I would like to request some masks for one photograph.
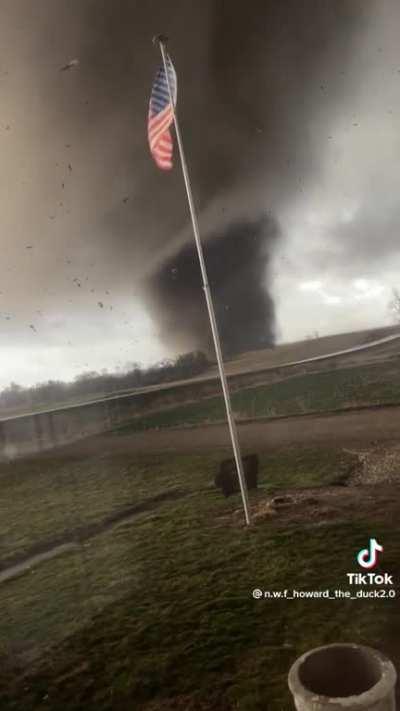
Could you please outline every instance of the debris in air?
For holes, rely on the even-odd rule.
[[[62,67],[61,66],[60,71],[66,71],[71,69],[79,65],[79,59],[72,59],[66,64]]]
[[[99,301],[98,304],[101,309],[102,307],[103,309],[104,305],[103,303]]]

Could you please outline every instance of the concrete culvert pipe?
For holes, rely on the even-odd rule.
[[[288,682],[297,711],[349,711],[353,710],[384,711],[396,711],[394,690],[397,676],[394,667],[390,660],[374,649],[353,644],[332,644],[311,650],[296,660],[289,671]]]

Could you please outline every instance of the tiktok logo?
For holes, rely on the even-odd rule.
[[[357,561],[360,566],[366,569],[371,569],[375,567],[377,563],[378,559],[377,552],[383,552],[383,548],[374,537],[369,540],[369,547],[365,549],[360,550],[357,556]]]

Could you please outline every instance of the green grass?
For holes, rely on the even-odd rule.
[[[148,463],[133,463],[131,458],[118,458],[96,457],[90,460],[63,460],[55,457],[40,460],[36,459],[0,465],[0,483],[2,494],[0,498],[0,561],[4,563],[13,557],[20,555],[40,541],[61,538],[84,523],[89,524],[101,520],[116,511],[142,502],[148,495],[148,479],[152,472]],[[154,495],[163,490],[163,477],[161,472],[154,490]]]
[[[271,417],[301,414],[309,412],[319,412],[357,405],[367,405],[400,402],[400,369],[392,362],[297,376],[275,383],[241,390],[232,394],[232,402],[235,413],[242,418]],[[150,415],[135,418],[128,424],[114,430],[113,434],[124,434],[130,431],[139,431],[156,428],[175,427],[187,424],[193,425],[225,420],[225,412],[223,400],[221,396],[206,399],[199,402],[179,406]]]
[[[2,566],[22,557],[44,543],[60,542],[81,527],[100,522],[115,513],[146,502],[150,499],[167,491],[193,493],[201,487],[212,485],[218,463],[226,454],[210,456],[141,456],[125,455],[99,456],[83,460],[59,458],[55,455],[41,459],[18,461],[0,466],[0,562]],[[260,454],[260,482],[273,486],[287,486],[323,484],[351,465],[354,458],[350,455],[327,449],[322,452],[316,449],[307,448]]]
[[[249,530],[227,524],[225,516],[241,506],[239,495],[226,500],[210,484],[221,456],[145,456],[138,462],[121,457],[108,461],[102,476],[96,480],[97,460],[82,462],[73,477],[80,481],[78,519],[101,517],[112,506],[124,506],[128,497],[145,499],[175,486],[186,490],[187,495],[179,501],[169,501],[89,541],[81,550],[43,564],[26,575],[0,586],[0,645],[2,661],[0,676],[0,707],[6,711],[25,709],[120,711],[145,708],[148,701],[184,696],[215,701],[209,709],[239,708],[243,711],[286,711],[290,707],[286,678],[289,666],[300,653],[316,645],[339,640],[361,642],[387,648],[400,629],[395,601],[253,600],[250,592],[256,587],[269,590],[347,588],[346,573],[355,570],[354,553],[365,544],[371,532],[386,544],[384,562],[387,572],[396,568],[400,555],[400,531],[388,530],[383,522],[364,520],[356,511],[353,522],[311,528],[290,525],[286,530],[267,523],[255,525]],[[255,499],[263,495],[263,489],[330,483],[352,467],[353,458],[337,449],[297,448],[263,454],[261,462],[261,491],[251,494]],[[58,489],[43,501],[44,484],[57,474],[54,462],[42,460],[41,486],[35,491],[34,476],[13,473],[20,486],[18,496],[25,494],[25,511],[15,503],[15,491],[2,481],[3,516],[17,517],[22,538],[28,539],[28,530],[39,538],[67,528],[63,512],[66,501],[61,495],[59,508],[45,506]],[[37,655],[31,674],[22,681],[17,678],[18,666]],[[29,528],[28,519],[41,508],[38,529]],[[60,472],[65,472],[71,464],[59,462]]]

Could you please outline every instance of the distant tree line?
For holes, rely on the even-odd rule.
[[[77,376],[73,382],[66,382],[55,380],[50,380],[28,388],[12,383],[0,393],[0,409],[18,408],[22,406],[33,409],[44,406],[52,406],[68,402],[90,399],[137,388],[193,377],[202,373],[208,368],[210,364],[205,354],[199,351],[180,355],[174,359],[162,361],[146,369],[135,363],[131,364],[123,373],[109,373],[104,370],[100,373],[93,371],[85,372]]]

